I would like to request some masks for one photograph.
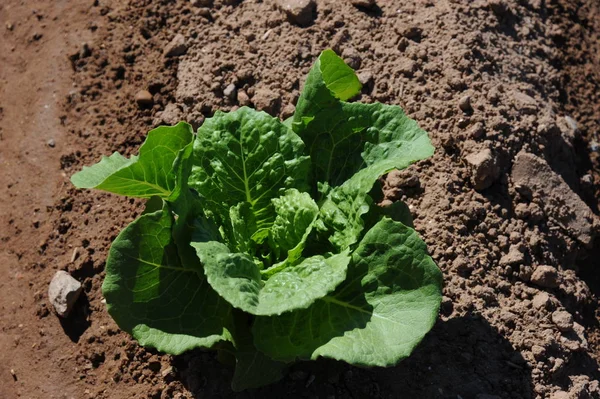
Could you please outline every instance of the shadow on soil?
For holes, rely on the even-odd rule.
[[[525,361],[506,339],[483,318],[476,315],[468,315],[444,321],[440,320],[412,356],[393,368],[363,369],[349,366],[344,363],[328,360],[300,363],[294,366],[286,377],[278,383],[259,389],[233,394],[229,389],[232,371],[217,362],[213,354],[205,352],[194,352],[174,358],[174,366],[179,370],[178,379],[193,393],[195,398],[217,397],[234,398],[295,398],[299,397],[322,398],[474,398],[481,394],[494,395],[503,398],[530,398],[534,396],[532,390],[531,373]]]
[[[66,335],[72,340],[70,341],[77,343],[82,335],[90,325],[89,315],[90,313],[90,304],[85,292],[82,292],[74,307],[68,317],[69,318],[59,318],[61,326]]]

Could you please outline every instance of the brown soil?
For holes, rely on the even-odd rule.
[[[357,8],[348,0],[318,0],[313,23],[301,28],[290,22],[274,1],[103,0],[38,2],[4,0],[0,6],[0,287],[0,398],[214,398],[218,397],[403,398],[599,398],[600,324],[600,242],[597,238],[600,201],[600,4],[595,0],[377,1],[373,9]],[[247,103],[281,116],[291,115],[303,78],[321,49],[333,47],[366,81],[361,100],[399,104],[431,134],[437,155],[401,173],[390,173],[384,186],[387,200],[404,199],[412,208],[416,226],[446,276],[440,320],[412,357],[393,368],[365,370],[330,361],[301,363],[282,382],[256,391],[233,394],[228,387],[232,372],[219,364],[209,351],[172,357],[145,350],[119,330],[105,311],[100,290],[108,246],[120,229],[137,216],[141,202],[72,188],[67,177],[113,151],[134,153],[151,127],[184,119],[197,126],[217,109],[230,109]],[[68,319],[60,321],[51,311],[46,292],[54,272],[65,269],[83,283],[85,293]],[[184,35],[188,50],[181,56],[165,57],[164,50],[176,34]],[[154,105],[140,109],[133,98],[140,89],[152,93]],[[230,83],[237,87],[231,97],[223,94]]]

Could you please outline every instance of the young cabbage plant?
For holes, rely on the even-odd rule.
[[[253,388],[279,380],[293,361],[327,357],[359,366],[392,366],[409,355],[435,323],[441,299],[442,276],[413,227],[410,213],[402,202],[383,209],[373,203],[374,184],[382,175],[431,156],[434,150],[426,133],[397,106],[346,102],[360,92],[361,86],[353,70],[331,50],[322,52],[308,75],[294,115],[285,122],[245,106],[228,113],[218,111],[194,133],[187,123],[151,130],[136,156],[126,158],[116,153],[72,176],[72,183],[79,188],[93,188],[128,196],[148,199],[146,211],[121,232],[110,247],[103,290],[109,312],[121,329],[130,333],[142,345],[175,355],[199,347],[217,349],[235,358],[236,366],[232,384],[234,390]]]

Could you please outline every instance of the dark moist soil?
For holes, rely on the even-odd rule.
[[[595,0],[525,0],[431,1],[423,0],[359,2],[318,0],[304,27],[290,21],[274,1],[101,0],[36,2],[5,0],[0,5],[0,315],[0,398],[284,398],[600,398],[600,317],[600,243],[597,239],[600,190],[600,4]],[[196,127],[218,109],[227,110],[247,104],[285,118],[291,114],[305,75],[322,49],[333,48],[359,73],[365,87],[359,101],[399,104],[429,132],[436,149],[435,157],[385,179],[385,202],[401,198],[411,206],[416,226],[446,277],[440,320],[411,357],[393,368],[365,370],[330,361],[300,363],[283,381],[259,390],[235,394],[228,389],[232,371],[220,365],[211,353],[198,351],[174,357],[143,349],[117,327],[106,312],[100,289],[108,246],[122,228],[139,214],[142,202],[106,194],[72,189],[67,177],[113,151],[134,154],[151,127],[186,120]],[[66,270],[83,283],[84,293],[69,318],[63,321],[53,314],[47,298],[48,284],[56,270]],[[183,35],[182,55],[166,56],[172,38]],[[134,97],[141,89],[150,92],[153,101],[140,107]]]

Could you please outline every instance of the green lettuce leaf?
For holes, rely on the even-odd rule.
[[[318,205],[313,200],[308,193],[302,193],[295,189],[291,189],[286,192],[284,196],[272,200],[274,205],[276,216],[274,222],[269,231],[270,244],[278,259],[282,254],[286,255],[288,263],[293,263],[301,256],[304,245],[319,211]]]
[[[407,357],[435,323],[440,305],[442,280],[441,272],[427,254],[425,245],[413,229],[385,217],[367,233],[353,254],[347,278],[334,292],[316,301],[311,307],[284,314],[277,317],[257,317],[253,327],[254,342],[257,348],[276,360],[315,359],[321,356],[345,361],[351,364],[367,366],[390,366]]]
[[[379,177],[394,169],[403,169],[415,162],[430,157],[434,150],[426,133],[415,121],[406,116],[400,107],[381,104],[348,103],[343,101],[360,92],[360,87],[353,72],[332,50],[325,50],[311,70],[293,118],[292,127],[305,143],[312,162],[312,192],[315,197],[319,191],[327,196],[320,210],[320,216],[316,226],[321,232],[328,231],[331,242],[339,252],[354,244],[359,240],[364,229],[363,217],[369,210],[372,202],[368,194]]]
[[[230,330],[232,326],[231,306],[216,293],[207,282],[198,259],[187,258],[185,263],[181,262],[178,249],[172,237],[173,217],[167,205],[162,210],[145,214],[125,228],[114,241],[110,249],[106,267],[106,275],[102,288],[109,312],[121,329],[130,333],[143,345],[173,354],[179,354],[196,347],[210,347],[218,342],[231,339]]]
[[[215,241],[191,243],[203,265],[208,281],[213,288],[234,307],[255,315],[276,315],[293,310],[308,307],[317,299],[334,290],[346,277],[346,270],[350,260],[349,251],[327,257],[318,255],[303,260],[296,265],[286,267],[270,275],[264,280],[257,260],[248,254],[242,253],[232,253],[225,244]]]
[[[217,111],[213,117],[207,119],[199,129],[194,145],[194,160],[189,183],[203,198],[205,207],[220,217],[224,225],[229,218],[230,208],[242,202],[248,202],[255,219],[257,230],[268,228],[276,217],[271,199],[279,197],[287,188],[295,188],[305,190],[310,159],[304,155],[304,144],[300,138],[276,118],[244,106],[235,111],[228,113]]]
[[[79,188],[93,188],[131,197],[148,198],[155,196],[165,199],[176,199],[185,184],[187,176],[181,172],[190,166],[186,165],[191,155],[193,134],[190,125],[183,121],[172,127],[162,126],[150,131],[146,140],[140,148],[139,156],[133,156],[128,159],[116,152],[109,157],[103,157],[100,162],[75,174],[71,178],[72,183]]]

